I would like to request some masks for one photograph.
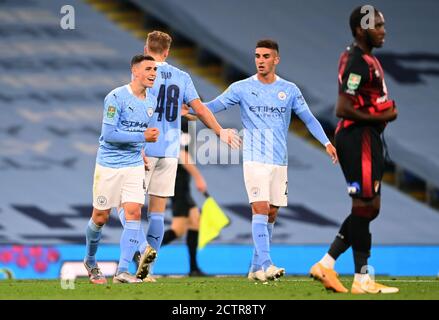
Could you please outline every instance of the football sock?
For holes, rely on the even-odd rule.
[[[335,264],[335,260],[334,259],[330,254],[326,253],[323,257],[319,262],[326,268],[328,268],[333,269]]]
[[[367,273],[367,269],[368,259],[370,255],[371,245],[371,235],[369,231],[370,220],[368,218],[352,215],[350,225],[350,233],[351,237],[355,268],[355,273]]]
[[[164,215],[163,213],[155,212],[151,212],[149,219],[150,220],[148,229],[147,234],[147,240],[149,244],[153,248],[158,252],[161,245],[164,233]]]
[[[258,261],[258,265],[262,266],[264,270],[269,267],[272,263],[270,256],[270,250],[269,237],[267,225],[268,221],[268,215],[254,214],[252,217],[252,232],[253,240],[256,251],[259,258]]]
[[[190,271],[199,270],[196,257],[197,253],[198,239],[198,234],[199,234],[198,230],[188,230],[186,238],[186,243],[188,248],[190,260]]]
[[[328,251],[328,254],[334,259],[332,260],[337,260],[339,256],[343,253],[350,247],[351,243],[351,239],[349,231],[350,229],[351,215],[349,215],[344,221],[339,231],[339,232],[332,243]]]
[[[96,257],[95,257],[100,239],[101,239],[102,229],[103,226],[99,226],[94,223],[91,217],[87,225],[86,232],[86,262],[88,266],[92,267],[96,266]]]
[[[146,236],[145,233],[144,229],[141,224],[140,229],[138,235],[138,239],[137,239],[139,244],[138,249],[138,251],[142,254],[145,250],[147,246]],[[120,221],[123,227],[124,226],[125,226],[126,219],[125,217],[125,213],[123,208],[120,208],[119,212],[118,213]]]
[[[141,223],[140,220],[129,220],[125,222],[123,231],[121,236],[120,243],[120,250],[121,250],[119,262],[117,270],[117,274],[124,272],[128,272],[129,263],[133,260],[134,253],[135,253],[138,247],[138,234],[141,227]]]
[[[271,245],[272,242],[272,238],[274,227],[274,221],[273,223],[267,222],[267,228],[269,236],[269,241]]]
[[[260,266],[258,260],[259,258],[255,248],[254,248],[252,259],[250,272],[255,272],[261,269],[261,264]],[[271,246],[272,241],[272,237],[274,226],[274,222],[272,223],[267,222],[267,227],[269,238],[269,242]]]

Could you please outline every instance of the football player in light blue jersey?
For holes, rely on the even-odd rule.
[[[95,257],[103,226],[108,220],[111,208],[122,206],[125,211],[126,222],[121,238],[121,253],[117,272],[113,279],[114,283],[135,283],[141,281],[134,276],[128,273],[128,267],[137,249],[137,240],[139,231],[141,227],[140,216],[145,197],[144,166],[142,154],[145,142],[156,142],[160,131],[156,128],[148,128],[157,99],[145,90],[152,86],[156,77],[156,64],[152,56],[136,55],[131,60],[132,81],[127,85],[112,90],[105,98],[104,105],[102,133],[100,137],[94,176],[93,193],[93,213],[86,230],[86,254],[84,263],[89,275],[90,282],[96,284],[105,284],[106,280],[98,266]]]
[[[280,60],[278,45],[274,40],[262,40],[257,43],[255,53],[256,75],[244,80],[233,83],[226,91],[207,105],[213,112],[219,112],[235,105],[240,106],[242,124],[244,128],[243,159],[244,179],[253,214],[252,219],[252,232],[255,249],[253,254],[251,270],[248,275],[249,279],[262,281],[273,280],[282,276],[285,272],[284,268],[279,268],[274,265],[270,256],[270,243],[272,238],[273,228],[279,207],[287,206],[287,166],[288,162],[287,137],[292,111],[305,123],[308,129],[319,142],[324,146],[335,164],[337,160],[336,151],[324,132],[320,124],[311,112],[299,89],[295,84],[278,77],[275,73],[275,69]]]
[[[157,61],[157,78],[150,92],[157,96],[157,101],[154,115],[151,121],[150,125],[159,129],[161,134],[156,144],[149,144],[145,146],[145,159],[148,163],[148,169],[145,176],[146,185],[149,196],[148,210],[149,224],[147,235],[141,232],[139,238],[139,252],[142,253],[138,260],[139,266],[137,277],[146,281],[154,281],[148,275],[150,271],[151,257],[148,244],[158,251],[164,235],[164,214],[166,207],[167,198],[174,196],[175,182],[180,150],[181,117],[182,104],[186,103],[194,110],[201,121],[226,143],[233,147],[239,147],[240,141],[239,137],[234,130],[222,128],[212,113],[200,100],[189,74],[169,64],[165,61],[168,57],[172,38],[164,32],[155,31],[148,34],[144,51]],[[119,214],[122,224],[125,224],[123,210],[119,210]]]

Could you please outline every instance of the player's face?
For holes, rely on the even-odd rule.
[[[379,13],[375,15],[375,28],[366,30],[368,41],[372,48],[373,47],[378,48],[382,47],[385,41],[386,30],[385,29],[385,21],[383,15]]]
[[[274,73],[276,65],[279,63],[279,58],[278,54],[275,50],[267,48],[256,48],[255,53],[255,62],[257,70],[258,75],[266,76],[267,74]]]
[[[156,73],[157,69],[155,61],[145,60],[144,60],[133,67],[133,73],[135,78],[137,78],[142,85],[143,86],[147,88],[151,88],[153,86],[155,78],[156,78]]]

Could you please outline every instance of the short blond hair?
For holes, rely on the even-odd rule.
[[[154,31],[152,32],[151,32],[147,35],[146,44],[148,51],[152,52],[153,53],[162,54],[164,51],[169,49],[171,45],[172,39],[170,35],[166,33],[159,31]]]

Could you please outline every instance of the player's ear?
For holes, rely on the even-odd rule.
[[[134,77],[138,76],[137,75],[137,71],[138,67],[137,69],[138,64],[136,64],[131,67],[131,72]]]
[[[169,49],[166,49],[165,51],[164,49],[163,56],[165,60],[168,56],[169,54]]]
[[[274,63],[275,65],[279,64],[280,60],[280,56],[279,55],[276,55],[275,59],[274,57]]]
[[[356,37],[358,37],[363,38],[365,35],[366,30],[361,27],[362,26],[357,26],[356,29]]]

